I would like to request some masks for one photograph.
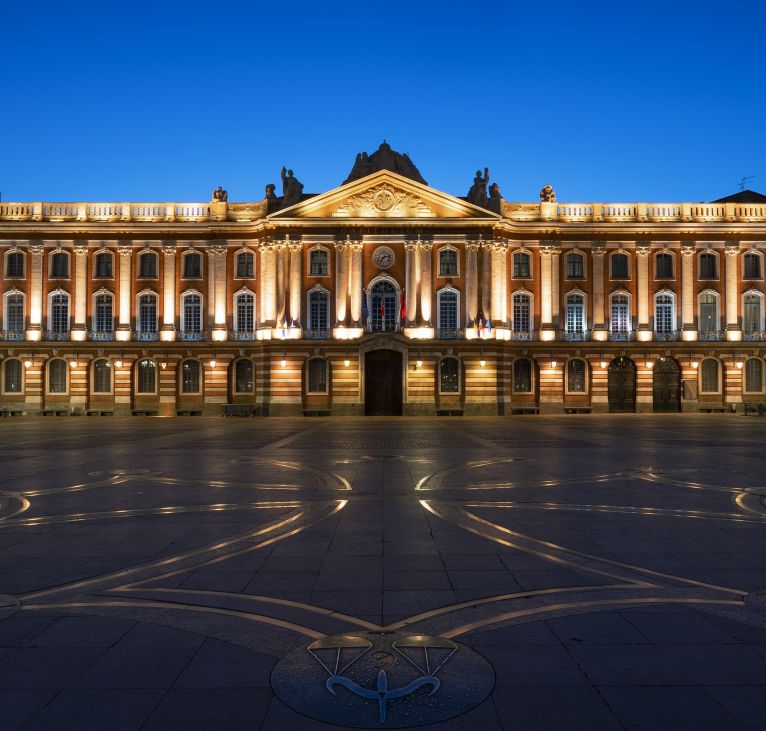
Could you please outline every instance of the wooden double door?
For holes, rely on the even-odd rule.
[[[608,400],[610,413],[635,412],[636,390],[636,368],[631,359],[624,357],[618,357],[611,361],[608,370]]]
[[[365,356],[365,414],[378,416],[393,415],[402,415],[402,407],[403,403],[402,394],[402,354],[396,351],[388,350],[376,350],[368,352]]]
[[[653,369],[653,411],[657,413],[680,412],[681,381],[681,373],[679,363],[672,357],[662,357],[657,360]]]

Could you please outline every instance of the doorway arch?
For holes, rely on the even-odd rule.
[[[402,415],[403,407],[402,389],[403,367],[403,354],[394,350],[381,349],[367,352],[365,356],[365,415]]]
[[[656,361],[653,371],[653,412],[658,413],[675,413],[680,412],[681,370],[677,361],[671,357],[661,357]]]
[[[636,370],[635,365],[632,360],[626,357],[617,357],[611,361],[608,370],[608,400],[610,413],[630,413],[635,412]]]

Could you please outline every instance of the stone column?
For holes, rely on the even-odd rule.
[[[289,244],[289,235],[285,240],[277,241],[274,247],[275,251],[275,272],[276,294],[276,310],[275,315],[277,327],[281,326],[284,321],[286,312],[286,296],[287,292],[286,285],[286,255]]]
[[[419,246],[421,252],[420,263],[420,310],[423,326],[431,327],[432,293],[432,252],[433,244],[430,242],[421,242]]]
[[[466,254],[466,278],[465,305],[466,329],[475,324],[478,314],[478,278],[477,253],[479,246],[478,241],[473,240],[467,242],[465,246]]]
[[[492,261],[491,282],[491,301],[492,323],[493,327],[505,327],[506,323],[506,306],[505,275],[507,244],[503,243],[494,243],[492,246],[491,263]]]
[[[405,242],[405,301],[407,313],[406,322],[401,324],[404,326],[412,326],[416,324],[418,320],[417,315],[418,288],[417,269],[418,245],[417,241],[410,240]]]
[[[484,320],[491,318],[491,242],[483,242],[481,235],[479,239],[482,250],[481,294],[481,314]]]
[[[88,264],[87,247],[87,241],[77,239],[74,243],[75,260],[74,305],[74,324],[71,333],[72,340],[81,341],[86,339],[87,335],[87,284],[88,280],[87,273]]]
[[[118,324],[116,334],[116,339],[122,341],[130,340],[131,334],[131,317],[132,281],[131,270],[132,246],[130,241],[119,241],[118,248],[120,259],[119,311]]]
[[[300,327],[301,322],[302,304],[302,272],[303,246],[301,242],[291,242],[289,246],[289,309],[291,324],[294,323],[296,327]]]
[[[212,244],[213,257],[215,269],[215,288],[214,311],[213,339],[219,341],[226,340],[228,331],[227,326],[227,271],[227,246],[225,241],[217,241]]]
[[[206,286],[206,295],[203,301],[204,309],[204,313],[202,319],[202,330],[213,329],[214,325],[215,317],[216,287],[217,283],[216,270],[216,260],[213,241],[208,242],[207,255],[208,262],[207,269],[207,276],[205,280]]]
[[[362,257],[363,245],[360,240],[352,240],[350,243],[351,259],[350,296],[351,316],[352,325],[358,327],[362,326]]]
[[[638,340],[651,340],[650,310],[649,295],[648,268],[648,259],[650,252],[650,242],[638,241],[636,244],[637,267],[638,319]]]
[[[561,328],[560,305],[560,291],[561,287],[560,282],[560,260],[562,251],[561,246],[557,246],[551,256],[551,277],[552,321],[555,328]]]
[[[694,278],[694,260],[696,249],[695,243],[682,243],[681,248],[681,315],[683,339],[687,341],[697,340],[697,327],[695,323],[694,289],[695,285]]]
[[[336,260],[336,282],[335,280],[336,325],[341,327],[346,325],[347,311],[347,283],[346,260],[346,242],[335,242]]]
[[[562,250],[555,241],[543,241],[540,246],[541,260],[541,340],[554,340],[556,336],[556,326],[558,319],[558,258]]]
[[[604,279],[604,257],[606,250],[605,242],[601,241],[593,241],[591,246],[593,281],[593,307],[592,320],[593,340],[607,340],[607,330],[605,314]]]
[[[276,288],[275,275],[275,255],[272,243],[268,240],[264,240],[259,244],[260,260],[259,292],[260,296],[260,314],[259,321],[262,328],[270,328],[275,326],[275,314],[276,310],[275,303]]]
[[[726,260],[726,285],[725,289],[726,307],[726,339],[730,341],[738,341],[742,339],[742,333],[738,315],[738,282],[737,271],[740,249],[738,241],[728,241],[725,246]]]
[[[174,341],[176,337],[175,316],[176,294],[176,281],[175,277],[176,271],[176,241],[163,241],[162,247],[163,255],[163,317],[161,331],[161,340],[166,341]]]
[[[43,307],[42,303],[43,291],[43,263],[44,245],[42,241],[34,241],[29,243],[30,263],[30,285],[29,316],[28,328],[26,332],[26,339],[30,341],[39,341],[42,336],[42,319]]]

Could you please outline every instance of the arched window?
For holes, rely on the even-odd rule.
[[[138,277],[141,279],[156,279],[158,276],[158,255],[154,252],[150,251],[146,251],[139,254],[138,261]]]
[[[16,250],[10,250],[6,257],[6,278],[21,278],[25,277],[25,258],[23,252]]]
[[[707,291],[700,294],[699,299],[699,323],[700,339],[709,339],[714,338],[719,328],[718,303],[718,296],[716,292]]]
[[[13,358],[6,358],[3,364],[3,389],[4,393],[13,394],[22,393],[23,389],[23,371],[21,359]]]
[[[112,365],[110,361],[103,358],[99,358],[94,361],[93,366],[93,392],[100,394],[111,393],[112,389]]]
[[[629,308],[629,298],[627,294],[621,293],[615,293],[611,295],[610,322],[610,332],[615,333],[629,333],[631,328]]]
[[[327,361],[323,358],[316,357],[309,360],[307,364],[307,394],[328,394],[328,372]]]
[[[104,334],[108,334],[113,332],[114,325],[113,310],[113,297],[111,293],[103,292],[96,295],[95,300],[95,311],[93,321],[93,329],[95,333]]]
[[[251,333],[255,331],[255,319],[254,315],[255,309],[255,302],[254,295],[250,292],[240,292],[235,296],[234,331],[240,333]]]
[[[743,298],[743,322],[744,336],[747,337],[759,336],[763,329],[763,298],[761,294],[757,292],[747,292]]]
[[[49,316],[51,332],[57,334],[64,334],[69,332],[69,295],[65,292],[54,292],[50,297],[50,314]]]
[[[451,357],[445,357],[440,360],[439,365],[439,392],[445,394],[450,393],[460,393],[459,366],[459,362],[457,358]]]
[[[371,331],[375,332],[396,330],[399,322],[399,311],[397,291],[395,286],[388,280],[381,280],[374,284],[370,291],[369,323]]]
[[[439,251],[439,276],[451,277],[458,276],[458,253],[455,249],[449,248],[444,248]]]
[[[655,332],[661,334],[668,334],[675,331],[675,299],[672,293],[662,292],[655,295]]]
[[[628,255],[622,252],[615,252],[610,257],[611,279],[629,279],[629,262]]]
[[[748,359],[745,363],[745,391],[750,393],[763,392],[764,388],[763,375],[763,360],[754,357]]]
[[[67,392],[68,370],[67,363],[61,358],[50,360],[48,364],[48,393],[55,394],[63,394]]]
[[[532,393],[532,363],[530,359],[526,358],[519,358],[514,361],[513,366],[513,391],[516,393]]]
[[[655,280],[665,280],[674,279],[674,258],[672,254],[668,252],[659,252],[655,258]]]
[[[100,252],[95,255],[94,264],[94,277],[98,279],[113,279],[113,257],[111,253],[107,252]]]
[[[718,361],[712,358],[707,358],[702,361],[700,367],[700,389],[702,393],[719,393],[719,375],[720,371]]]
[[[202,255],[195,251],[184,253],[183,260],[183,278],[188,279],[199,279],[202,275]]]
[[[324,289],[314,289],[309,292],[308,299],[308,330],[318,332],[327,331],[329,328],[329,295]]]
[[[153,293],[144,293],[139,296],[138,332],[144,334],[153,334],[157,333],[157,295]]]
[[[529,253],[525,252],[515,252],[513,255],[513,278],[520,279],[526,279],[531,277],[531,258]]]
[[[148,359],[142,359],[137,363],[136,370],[136,375],[137,385],[136,392],[139,394],[152,394],[156,393],[157,377],[157,367],[155,361]]]
[[[517,333],[529,333],[531,330],[531,297],[528,293],[520,292],[514,293],[512,301],[513,305],[513,324],[512,322],[513,331]]]
[[[196,292],[187,292],[182,297],[182,312],[181,329],[184,333],[193,334],[199,334],[202,330],[202,299],[200,294]]]
[[[309,251],[309,270],[310,276],[328,276],[328,253],[325,249],[319,248],[314,248]]]
[[[201,377],[201,370],[199,361],[195,360],[184,360],[181,366],[181,394],[196,394],[200,393]]]
[[[4,329],[6,332],[6,337],[15,337],[8,334],[13,333],[22,337],[25,329],[25,307],[24,294],[18,291],[11,291],[5,295],[4,321]]]
[[[235,361],[234,370],[234,387],[235,393],[241,394],[245,393],[250,394],[254,391],[254,366],[252,360],[243,358]]]
[[[699,254],[699,279],[718,279],[717,255],[710,251],[705,251]]]
[[[566,255],[566,279],[583,279],[585,274],[584,271],[584,258],[582,254],[574,252],[571,252]]]
[[[236,259],[236,278],[254,278],[254,256],[252,252],[247,251],[238,253]]]
[[[566,301],[566,320],[565,325],[567,334],[572,334],[583,333],[585,329],[584,295],[577,293],[568,293]]]
[[[438,321],[437,325],[443,336],[450,336],[455,337],[456,331],[460,328],[459,315],[459,295],[457,290],[451,289],[442,289],[437,293],[438,305]]]
[[[750,280],[759,280],[763,278],[761,263],[761,255],[753,251],[745,253],[743,257],[743,278]]]
[[[51,254],[50,262],[51,266],[49,278],[63,278],[65,279],[69,277],[69,255],[63,251],[58,251]]]
[[[566,390],[570,393],[586,393],[586,364],[584,360],[577,358],[573,358],[567,361],[566,379],[567,377]]]

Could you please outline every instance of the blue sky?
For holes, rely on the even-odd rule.
[[[6,4],[0,30],[0,188],[3,200],[206,201],[213,186],[224,185],[232,201],[261,199],[265,183],[278,182],[281,165],[292,167],[308,193],[333,189],[346,177],[359,150],[373,151],[384,137],[397,150],[408,152],[431,186],[465,196],[476,168],[487,166],[508,200],[535,200],[542,185],[552,183],[562,201],[701,201],[736,192],[740,176],[756,175],[747,187],[766,192],[766,82],[763,35],[766,6],[762,2],[560,3],[331,2],[83,3]]]

